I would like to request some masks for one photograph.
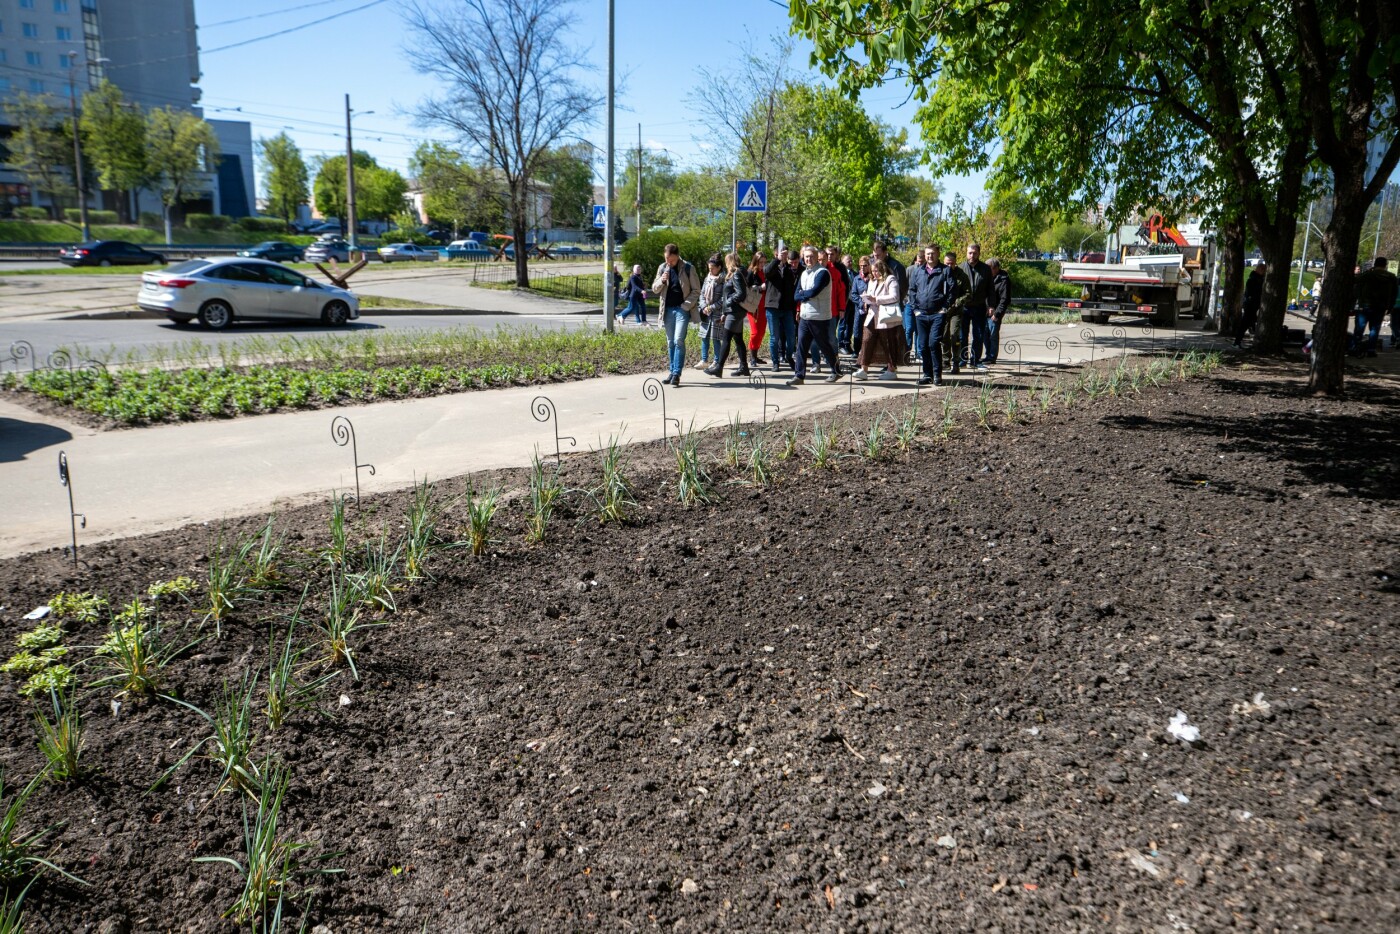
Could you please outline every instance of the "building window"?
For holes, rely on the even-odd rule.
[[[60,26],[56,28],[56,37],[58,41],[72,41],[73,36],[71,27]]]
[[[29,38],[39,38],[39,28],[37,24],[29,23],[22,23],[22,32],[24,37]]]
[[[76,60],[76,53],[60,53],[59,58],[59,64],[60,68],[68,69],[74,67]]]
[[[29,87],[30,93],[37,94],[41,94],[45,93],[45,86],[43,80],[32,78],[29,81]]]
[[[69,5],[68,0],[53,0],[53,4],[54,12],[62,14],[69,12]]]
[[[11,89],[12,85],[10,79],[6,77],[0,77],[0,93],[8,93]]]
[[[33,67],[42,67],[42,60],[41,53],[34,51],[27,51],[25,54],[26,65]]]
[[[3,49],[0,49],[0,64],[4,64],[7,63],[7,51]]]
[[[19,5],[20,9],[35,9],[35,0],[20,0]]]

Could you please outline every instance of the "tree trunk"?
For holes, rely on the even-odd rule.
[[[1259,312],[1259,329],[1252,348],[1255,353],[1278,355],[1282,350],[1283,325],[1289,297],[1291,272],[1291,252],[1297,225],[1296,217],[1280,217],[1266,239],[1256,238],[1266,266],[1262,300]]]
[[[165,241],[167,245],[173,243],[173,238],[171,212],[171,206],[168,204],[163,204],[163,212]]]
[[[1221,249],[1219,261],[1222,267],[1223,296],[1218,310],[1217,331],[1222,334],[1232,333],[1240,308],[1244,283],[1245,231],[1243,218],[1237,217],[1223,223],[1221,230]]]
[[[512,233],[514,237],[514,259],[516,279],[516,288],[529,288],[528,258],[526,254],[526,241],[528,234],[528,228],[525,219],[523,205],[519,205],[512,213]]]
[[[1338,191],[1331,220],[1323,233],[1322,242],[1325,264],[1313,340],[1309,378],[1309,391],[1330,396],[1344,395],[1344,371],[1354,299],[1355,268],[1358,252],[1360,233],[1368,203],[1356,194]]]

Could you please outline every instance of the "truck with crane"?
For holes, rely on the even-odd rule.
[[[1135,242],[1125,243],[1116,263],[1065,262],[1061,267],[1060,281],[1080,286],[1080,298],[1066,301],[1066,309],[1079,311],[1082,322],[1104,324],[1116,316],[1145,318],[1154,326],[1174,328],[1182,317],[1205,318],[1216,257],[1215,242],[1193,225],[1183,225],[1185,232],[1165,223],[1161,216],[1155,214],[1135,231]]]

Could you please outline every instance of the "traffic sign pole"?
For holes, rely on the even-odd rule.
[[[740,182],[736,180],[734,188],[734,194],[733,209],[731,212],[732,225],[731,244],[731,249],[737,256],[737,217],[739,201],[739,190]]]

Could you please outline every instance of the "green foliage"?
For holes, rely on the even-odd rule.
[[[489,183],[490,173],[470,165],[462,155],[438,141],[420,143],[409,162],[409,174],[415,178],[424,196],[424,209],[429,220],[464,230],[493,231],[505,228],[505,193]]]
[[[30,186],[47,195],[55,202],[74,196],[74,187],[72,181],[73,143],[66,113],[57,108],[48,96],[14,93],[3,106],[6,122],[15,129],[5,142],[9,167],[22,176]]]
[[[433,555],[444,546],[438,532],[443,513],[443,508],[436,495],[435,487],[426,478],[415,486],[407,518],[407,532],[404,544],[405,577],[410,581],[417,581],[429,576],[428,565]]]
[[[914,403],[908,412],[896,419],[896,444],[900,450],[907,453],[911,448],[917,437],[919,428],[917,403]]]
[[[551,213],[556,227],[587,227],[591,222],[591,208],[593,201],[593,180],[592,147],[585,143],[576,143],[551,150],[541,166],[538,179],[550,186]]]
[[[60,592],[49,599],[52,617],[56,620],[70,620],[80,623],[96,622],[101,613],[108,605],[106,598],[88,593],[76,593]]]
[[[599,485],[588,493],[593,502],[600,524],[626,521],[632,508],[637,505],[631,497],[631,488],[625,474],[626,462],[625,453],[618,436],[610,436],[608,442],[600,451],[601,476]]]
[[[36,206],[26,205],[14,209],[14,216],[22,220],[41,221],[51,219],[51,214],[48,209]],[[71,227],[64,229],[71,234]]]
[[[300,150],[284,131],[270,138],[259,138],[257,145],[257,151],[263,165],[264,182],[269,210],[275,217],[289,222],[295,218],[299,208],[310,199],[308,168]]]
[[[743,429],[743,423],[738,413],[734,413],[727,422],[724,437],[724,463],[730,467],[738,467],[741,458],[742,438],[744,434]]]
[[[20,833],[20,822],[30,799],[43,777],[40,773],[13,796],[0,819],[0,888],[6,889],[29,873],[38,870],[49,869],[72,881],[83,884],[82,880],[68,873],[40,854],[44,840],[66,823],[62,821],[28,834]],[[4,801],[5,793],[4,772],[0,769],[0,801]]]
[[[90,209],[88,213],[89,224],[118,224],[118,214],[114,211]],[[66,221],[70,223],[80,223],[82,218],[81,210],[77,208],[65,208],[63,214]]]
[[[558,501],[563,495],[564,487],[557,465],[546,468],[536,449],[532,457],[529,484],[530,499],[529,512],[527,518],[527,540],[533,543],[539,543],[545,539],[548,525]]]
[[[49,692],[52,710],[52,719],[46,716],[41,708],[36,708],[34,715],[39,736],[39,749],[48,764],[46,775],[53,781],[64,782],[78,778],[81,774],[81,757],[84,746],[83,723],[74,692],[71,688],[65,694],[53,689]]]
[[[760,433],[754,440],[750,450],[748,462],[749,476],[749,482],[756,487],[762,488],[772,485],[774,478],[773,459],[766,434]]]
[[[349,669],[354,680],[360,681],[355,660],[354,640],[361,629],[382,625],[382,621],[365,621],[361,611],[361,598],[353,580],[342,573],[332,573],[330,592],[327,598],[324,612],[317,624],[323,635],[321,646],[327,663],[334,667],[343,665]]]
[[[381,167],[373,157],[361,151],[354,153],[357,219],[362,220],[385,220],[403,210],[407,184],[401,173]],[[346,219],[345,205],[346,163],[344,155],[316,159],[316,173],[313,188],[316,209],[324,215]]]
[[[630,238],[622,246],[622,260],[625,268],[640,264],[644,281],[649,289],[659,265],[664,261],[664,246],[669,243],[677,244],[682,259],[692,263],[696,268],[697,277],[703,282],[706,261],[709,256],[717,252],[729,238],[729,229],[718,226],[706,228],[657,230],[646,231]]]
[[[204,174],[217,164],[219,145],[211,125],[194,113],[174,108],[157,108],[147,112],[146,145],[148,173],[167,209],[183,201],[200,182]]]
[[[264,712],[269,728],[280,731],[293,712],[313,709],[316,697],[324,686],[339,673],[331,672],[309,681],[302,681],[300,673],[305,666],[303,660],[309,649],[296,644],[296,633],[306,595],[305,589],[296,610],[290,619],[284,634],[280,639],[275,629],[269,628],[268,651],[269,661]]]
[[[478,492],[470,488],[467,493],[466,505],[468,516],[467,541],[472,555],[476,557],[484,556],[490,545],[490,528],[498,507],[500,490],[492,490]]]
[[[120,89],[105,78],[97,87],[83,95],[80,128],[83,135],[85,160],[98,173],[98,182],[102,188],[124,193],[147,186],[150,180],[150,169],[146,156],[146,121],[138,106],[126,101]],[[95,217],[96,212],[89,212],[94,223],[115,223],[117,219],[114,215],[109,221]]]
[[[205,588],[208,599],[205,611],[205,621],[214,621],[217,635],[222,635],[222,623],[234,613],[240,604],[258,591],[251,583],[249,574],[250,556],[259,542],[256,538],[235,537],[227,541],[220,531],[208,556]]]
[[[26,678],[41,672],[67,654],[67,649],[61,646],[37,651],[23,650],[16,653],[0,666],[0,672]]]
[[[808,443],[807,448],[813,459],[813,465],[820,469],[832,469],[835,465],[836,454],[834,448],[837,433],[824,427],[820,422],[814,421],[812,440]]]
[[[1011,289],[1013,298],[1078,298],[1080,287],[1058,281],[1058,264],[1052,263],[1048,265],[1057,271],[1053,274],[1042,271],[1031,264],[1012,261],[1004,262],[1004,268],[1011,280]]]
[[[673,446],[677,464],[677,494],[682,504],[686,506],[709,501],[712,484],[711,479],[700,459],[699,449],[700,437],[695,433],[694,420]]]
[[[205,231],[221,231],[228,228],[232,219],[224,215],[215,215],[200,213],[186,213],[186,226],[192,230]]]
[[[183,645],[167,640],[158,622],[152,618],[154,614],[134,601],[113,618],[107,637],[95,650],[91,660],[108,673],[93,682],[92,687],[118,687],[117,696],[149,697],[161,693],[164,686],[164,670],[171,660],[195,644],[198,640]]]
[[[45,624],[41,622],[31,631],[21,634],[16,640],[19,647],[23,650],[43,650],[57,645],[63,639],[64,631],[60,626]]]
[[[874,423],[870,427],[862,440],[861,449],[861,455],[869,460],[877,461],[883,459],[885,455],[886,432],[884,427],[883,414],[878,416]]]
[[[386,534],[378,539],[364,544],[365,551],[360,570],[346,576],[353,590],[355,603],[372,609],[395,612],[394,584],[402,548],[390,551]]]
[[[166,771],[158,784],[162,784],[196,754],[214,764],[221,772],[215,794],[228,790],[241,790],[255,797],[262,791],[262,773],[251,754],[255,738],[253,730],[257,676],[245,672],[239,685],[234,687],[226,680],[213,716],[189,704],[182,704],[200,715],[209,725],[211,733],[198,741],[185,755]]]
[[[329,543],[320,553],[320,557],[327,561],[333,568],[342,568],[346,565],[349,553],[348,528],[346,521],[346,498],[333,492],[331,504],[331,513],[329,521]]]
[[[277,218],[247,216],[237,219],[236,226],[243,232],[260,234],[264,233],[283,234],[287,229],[286,223]]]

